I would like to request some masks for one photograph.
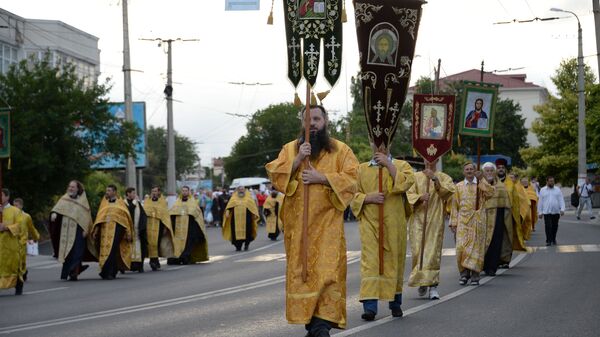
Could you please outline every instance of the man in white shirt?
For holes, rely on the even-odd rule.
[[[556,236],[558,228],[558,223],[560,216],[564,215],[565,205],[564,198],[560,189],[554,186],[554,177],[548,176],[546,180],[546,186],[541,189],[539,198],[538,209],[539,218],[544,217],[546,238],[546,246],[550,246],[552,244],[556,245]]]
[[[590,215],[591,220],[595,219],[592,209],[592,203],[591,196],[593,192],[593,187],[590,181],[589,177],[586,177],[585,182],[577,186],[577,193],[579,197],[579,205],[577,209],[577,219],[580,220],[580,216],[585,206],[588,210]]]

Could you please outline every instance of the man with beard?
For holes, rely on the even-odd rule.
[[[559,188],[555,187],[554,177],[548,176],[546,180],[546,186],[540,190],[538,209],[539,218],[544,218],[546,239],[546,246],[555,245],[557,244],[556,240],[559,218],[564,215],[565,205],[563,195]]]
[[[496,166],[490,162],[486,162],[482,167],[486,181],[494,187],[494,193],[492,197],[486,201],[484,206],[486,214],[487,228],[487,239],[486,244],[488,248],[485,255],[483,269],[488,276],[495,276],[499,265],[505,228],[512,227],[512,216],[510,210],[511,206],[507,191],[503,182],[499,181],[496,175]]]
[[[105,280],[114,280],[119,270],[130,270],[131,259],[133,223],[126,203],[117,197],[117,187],[111,184],[107,186],[105,197],[101,202],[95,222],[91,230],[92,235],[92,239],[95,245],[95,252],[98,257],[99,265],[101,271],[99,275]]]
[[[90,260],[95,260],[89,252],[86,239],[91,230],[92,220],[90,208],[83,185],[79,181],[73,180],[68,185],[66,193],[61,197],[50,213],[50,218],[49,229],[55,256],[62,265],[61,279],[66,280],[76,281],[78,277],[89,266],[82,264],[87,251]]]
[[[463,165],[463,170],[464,180],[456,184],[456,192],[453,196],[452,201],[450,221],[450,228],[456,235],[456,255],[458,267],[460,275],[459,284],[465,286],[470,279],[470,285],[479,285],[480,273],[483,267],[485,254],[487,247],[487,237],[488,227],[482,207],[489,198],[493,196],[494,188],[484,179],[482,179],[482,172],[476,171],[474,163],[468,162]]]
[[[500,158],[495,161],[498,178],[505,186],[510,202],[512,217],[512,222],[508,223],[503,237],[502,251],[499,268],[507,269],[511,260],[513,250],[526,251],[525,244],[525,237],[524,222],[530,211],[530,203],[522,186],[516,183],[516,178],[507,178],[507,160]]]
[[[132,244],[131,265],[131,271],[138,271],[140,274],[144,272],[143,266],[144,260],[148,255],[147,246],[148,248],[147,233],[147,217],[143,207],[138,198],[135,188],[129,186],[126,190],[126,204],[133,222]]]
[[[456,189],[451,177],[442,172],[436,171],[437,160],[428,164],[426,170],[414,174],[415,182],[407,192],[407,200],[411,204],[413,212],[408,222],[408,228],[410,240],[412,257],[412,270],[407,284],[412,287],[418,286],[418,296],[425,296],[429,289],[429,299],[434,300],[439,299],[438,287],[442,253],[445,223],[444,219],[446,202],[450,200]],[[423,264],[420,266],[420,258],[423,253]],[[427,223],[425,224],[425,212],[427,212]],[[429,180],[429,190],[426,188]],[[423,242],[423,234],[425,237]]]
[[[236,251],[241,251],[242,245],[244,245],[244,250],[248,250],[250,242],[256,238],[257,228],[259,216],[257,205],[250,193],[246,190],[244,186],[239,186],[228,202],[226,208],[222,230],[222,235],[225,241],[229,241],[236,247]]]
[[[393,317],[402,317],[403,313],[401,308],[405,259],[406,259],[407,221],[404,205],[406,198],[406,192],[414,182],[413,169],[407,162],[393,159],[389,151],[383,152],[371,143],[373,154],[372,160],[360,164],[358,171],[357,191],[351,203],[352,210],[359,221],[359,226],[361,245],[361,266],[360,271],[361,277],[359,301],[363,304],[363,313],[361,318],[367,321],[374,320],[378,310],[378,300],[387,301]],[[379,261],[379,209],[381,204],[384,208],[383,229],[385,239],[384,244],[383,261]],[[383,192],[379,192],[379,175],[381,171]],[[383,273],[380,273],[380,263],[383,263]]]
[[[16,198],[13,202],[13,206],[17,208],[19,212],[18,218],[21,223],[22,227],[24,231],[21,236],[22,253],[21,264],[22,269],[24,273],[23,276],[24,281],[27,281],[27,275],[28,273],[26,268],[27,254],[27,245],[30,236],[32,238],[31,242],[35,241],[39,241],[40,237],[39,233],[33,224],[31,216],[23,210],[24,205],[24,201],[20,198]]]
[[[15,295],[22,295],[24,282],[23,275],[24,271],[22,268],[21,259],[23,258],[20,240],[22,235],[26,231],[19,219],[19,209],[9,204],[10,192],[7,188],[3,188],[1,194],[2,205],[0,209],[2,216],[2,220],[0,223],[0,289],[4,289],[15,288]]]
[[[190,193],[190,188],[184,185],[181,189],[181,195],[169,211],[172,226],[175,234],[174,239],[175,243],[174,246],[180,249],[180,255],[177,250],[175,253],[176,258],[168,259],[168,264],[194,264],[198,262],[208,261],[208,243],[206,238],[205,225],[202,212],[198,204],[193,198]]]
[[[356,192],[356,186],[358,162],[351,149],[345,144],[329,137],[327,130],[328,119],[326,110],[321,106],[310,106],[310,142],[305,141],[304,134],[298,139],[284,145],[277,159],[267,164],[266,168],[274,187],[285,194],[285,201],[282,208],[282,219],[285,225],[286,267],[286,317],[290,324],[305,324],[309,336],[318,337],[330,336],[329,331],[332,327],[346,328],[346,270],[347,266],[343,214]],[[304,207],[308,208],[307,250],[309,255],[307,259],[306,280],[302,277],[303,261],[301,254],[303,230],[302,215]],[[309,204],[305,206],[303,197],[304,191],[309,186]],[[309,158],[309,164],[305,165],[305,158]]]
[[[264,204],[263,208],[263,212],[265,216],[266,220],[266,229],[268,236],[271,240],[276,241],[278,236],[280,232],[283,228],[283,224],[280,217],[280,212],[283,201],[284,195],[279,193],[277,190],[273,189],[270,194],[267,198]]]
[[[159,261],[159,257],[164,257],[168,258],[174,256],[176,250],[180,255],[181,249],[174,249],[173,231],[169,214],[168,205],[166,198],[162,197],[160,187],[154,186],[151,190],[151,195],[144,200],[144,206],[147,217],[147,222],[148,256],[150,259],[150,266],[153,271],[157,271],[161,266]]]

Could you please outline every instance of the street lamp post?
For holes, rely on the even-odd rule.
[[[576,17],[578,24],[578,185],[584,182],[587,175],[586,141],[585,114],[585,104],[584,71],[582,39],[582,30],[580,21],[577,15],[573,12],[557,8],[551,8],[550,11],[569,13]]]

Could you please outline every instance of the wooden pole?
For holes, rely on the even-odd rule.
[[[307,261],[308,239],[308,216],[309,194],[309,186],[311,185],[306,184],[303,189],[304,193],[303,222],[301,242],[301,251],[302,273],[302,280],[305,284],[307,281]],[[310,124],[311,120],[310,111],[310,103],[311,97],[310,93],[311,89],[310,83],[307,82],[306,87],[306,102],[305,104],[306,108],[304,116],[304,141],[308,144],[310,141]],[[306,156],[304,163],[304,168],[307,169],[310,163],[310,158]]]
[[[384,204],[379,204],[379,275],[384,275]],[[379,193],[383,193],[383,181],[382,177],[383,173],[383,169],[380,165],[379,170],[378,185]]]
[[[425,249],[425,241],[427,225],[428,215],[428,205],[429,203],[427,199],[424,203],[425,211],[424,218],[422,235],[421,240],[421,248],[419,266],[419,270],[422,270],[423,265],[423,261]],[[426,189],[426,193],[429,193],[431,179],[427,178]],[[430,163],[426,163],[426,169],[430,167]]]

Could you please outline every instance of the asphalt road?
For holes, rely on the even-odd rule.
[[[60,265],[49,256],[29,257],[29,280],[25,285],[25,296],[13,296],[14,290],[0,290],[0,334],[19,336],[180,336],[235,336],[260,337],[304,336],[304,326],[288,325],[285,320],[284,274],[285,266],[282,241],[270,242],[261,226],[257,241],[252,243],[248,252],[235,252],[232,245],[223,241],[217,228],[208,228],[210,262],[191,266],[163,266],[162,271],[119,275],[115,281],[102,281],[97,274],[97,265],[93,265],[74,283],[59,280]],[[346,223],[346,235],[348,251],[348,330],[332,330],[332,336],[574,336],[600,336],[600,221],[578,220],[571,214],[561,219],[557,241],[559,246],[546,247],[542,221],[529,243],[530,253],[514,255],[510,269],[493,278],[484,278],[480,287],[459,287],[452,235],[447,232],[439,289],[442,300],[432,301],[418,297],[416,289],[405,287],[403,308],[406,316],[398,320],[391,317],[386,303],[380,303],[377,321],[366,323],[359,318],[363,308],[358,301],[359,283],[359,241],[357,223]],[[406,278],[409,272],[410,260],[408,256]]]

